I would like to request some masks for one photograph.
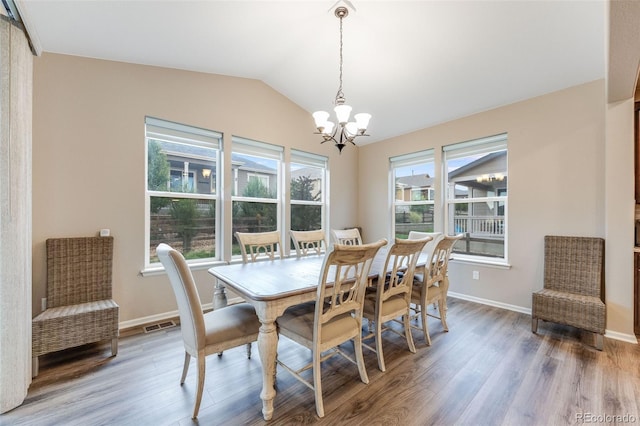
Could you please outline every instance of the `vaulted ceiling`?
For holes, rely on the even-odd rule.
[[[369,129],[370,137],[359,143],[370,143],[457,118],[605,77],[605,22],[608,3],[604,1],[341,1],[336,4],[349,6],[350,14],[344,20],[344,95],[355,112],[370,112],[373,116]],[[162,0],[119,1],[111,0],[15,0],[35,46],[42,51],[221,74],[261,80],[309,112],[331,108],[338,87],[339,20],[334,15],[335,1],[194,1]]]

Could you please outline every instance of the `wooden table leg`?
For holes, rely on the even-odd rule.
[[[259,318],[262,324],[259,330],[258,345],[262,367],[263,381],[263,387],[260,396],[263,402],[263,407],[262,412],[265,420],[271,420],[274,410],[273,403],[276,393],[274,386],[275,368],[278,338],[274,319],[263,318],[259,314]]]
[[[213,298],[212,303],[213,301],[213,310],[227,306],[226,288],[220,280],[214,278],[215,282]]]

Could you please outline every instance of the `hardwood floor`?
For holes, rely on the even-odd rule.
[[[110,358],[110,345],[92,345],[51,355],[43,359],[39,376],[34,380],[24,404],[0,417],[1,425],[264,425],[328,424],[373,425],[548,425],[594,423],[623,424],[640,422],[640,346],[607,339],[602,353],[593,348],[593,335],[570,327],[541,322],[537,336],[530,331],[530,316],[450,298],[448,316],[449,333],[444,333],[438,320],[429,321],[433,346],[426,347],[420,332],[413,331],[418,354],[409,353],[404,340],[393,333],[386,333],[384,343],[387,373],[379,372],[375,354],[365,349],[369,385],[361,384],[356,366],[338,356],[323,363],[323,386],[326,416],[320,420],[315,414],[313,392],[279,368],[273,421],[265,422],[261,414],[261,369],[256,344],[251,359],[247,359],[243,347],[225,352],[222,357],[212,356],[207,359],[207,376],[198,423],[190,419],[194,401],[196,368],[193,360],[184,386],[178,385],[184,356],[179,327],[143,334],[121,337],[118,356]],[[309,358],[309,352],[285,338],[280,338],[279,354],[289,362],[304,364]]]

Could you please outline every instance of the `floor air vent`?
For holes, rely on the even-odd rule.
[[[159,323],[148,325],[143,327],[144,333],[148,333],[168,328],[175,327],[176,325],[175,321],[169,320],[171,321],[167,321]]]

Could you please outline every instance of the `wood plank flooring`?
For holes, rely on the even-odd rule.
[[[273,425],[325,424],[330,425],[554,425],[596,423],[619,424],[640,423],[640,346],[607,339],[602,353],[593,348],[593,335],[570,327],[541,322],[537,335],[530,332],[530,316],[461,300],[450,298],[448,315],[449,333],[444,333],[438,320],[430,319],[432,346],[427,347],[420,332],[413,331],[418,353],[410,353],[403,338],[386,332],[384,344],[387,373],[379,372],[374,352],[364,349],[370,384],[360,383],[357,367],[340,357],[334,357],[323,364],[323,387],[326,416],[320,420],[316,415],[312,391],[279,368],[273,421],[264,422],[261,412],[261,370],[257,346],[253,344],[253,357],[247,360],[244,347],[226,351],[222,357],[212,356],[207,359],[207,376],[198,422],[190,419],[194,401],[196,368],[193,360],[185,385],[179,386],[183,357],[180,329],[176,327],[147,334],[135,334],[121,337],[118,356],[111,358],[109,345],[91,345],[50,355],[42,359],[40,374],[33,382],[24,405],[0,416],[0,424],[5,425]],[[308,351],[283,337],[279,344],[279,354],[289,363],[305,364],[311,358]]]

